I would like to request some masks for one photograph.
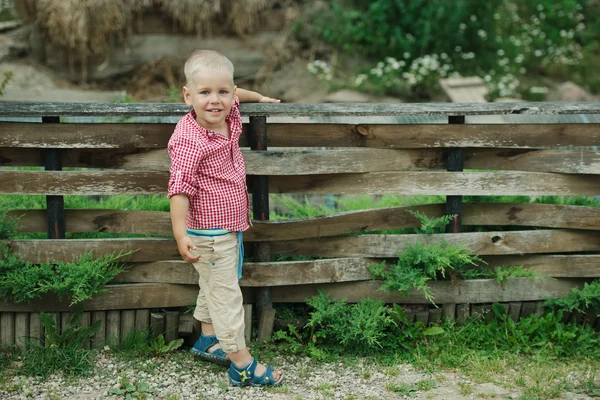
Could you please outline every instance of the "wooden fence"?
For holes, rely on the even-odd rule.
[[[494,302],[507,303],[507,312],[516,317],[540,311],[539,300],[560,296],[589,279],[600,276],[600,208],[548,204],[462,203],[462,196],[509,195],[600,195],[600,153],[589,147],[600,146],[599,124],[465,124],[466,115],[509,115],[600,114],[600,103],[492,103],[488,104],[317,104],[242,105],[242,114],[251,117],[241,138],[257,219],[244,238],[253,244],[254,262],[245,263],[241,283],[246,303],[257,303],[261,317],[260,336],[267,337],[273,322],[272,302],[300,303],[321,289],[335,297],[356,301],[366,296],[406,304],[427,304],[422,292],[413,291],[408,297],[377,291],[380,283],[372,279],[367,267],[373,263],[396,257],[406,244],[419,240],[431,243],[441,239],[470,248],[492,265],[523,265],[549,277],[540,280],[516,279],[503,286],[490,279],[463,281],[458,288],[447,282],[432,282],[432,290],[441,310],[415,317],[434,322],[440,315],[462,318]],[[6,241],[16,256],[34,263],[68,260],[91,250],[97,255],[124,250],[138,250],[126,259],[134,266],[118,278],[129,283],[109,285],[110,293],[84,303],[87,321],[107,318],[103,335],[118,337],[150,323],[149,309],[194,305],[198,290],[195,269],[181,260],[171,233],[169,213],[125,210],[63,209],[63,195],[166,194],[169,162],[166,146],[175,125],[162,123],[63,123],[60,118],[79,116],[157,117],[183,115],[188,109],[178,104],[0,103],[0,153],[0,167],[43,166],[45,171],[0,169],[0,194],[46,194],[48,210],[19,210],[11,215],[21,215],[22,232],[48,232],[51,239]],[[346,212],[321,217],[269,222],[267,193],[447,195],[447,203]],[[39,326],[39,311],[69,314],[68,305],[48,296],[30,304],[0,303],[0,333],[3,344],[19,343],[19,331],[31,335]],[[448,124],[269,123],[267,117],[337,116],[351,118],[359,116],[433,116],[447,118]],[[419,210],[430,216],[458,214],[445,233],[428,236],[389,234],[347,235],[352,233],[418,226],[418,221],[406,210]],[[63,239],[65,231],[148,234],[155,238],[93,239]],[[461,233],[462,226],[505,226],[502,231]],[[320,258],[309,261],[273,262],[275,254]],[[41,117],[41,122],[8,122],[6,117]]]

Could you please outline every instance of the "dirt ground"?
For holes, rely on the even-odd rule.
[[[269,361],[284,371],[286,381],[281,387],[268,389],[258,388],[234,388],[228,383],[226,369],[199,360],[186,351],[179,351],[164,357],[124,361],[102,351],[95,360],[95,372],[91,377],[74,379],[55,374],[44,380],[15,376],[6,378],[0,388],[0,398],[5,400],[30,398],[39,399],[74,399],[87,400],[125,397],[108,394],[111,388],[119,389],[128,384],[138,385],[143,382],[148,384],[149,391],[139,398],[156,399],[271,399],[294,400],[304,399],[385,400],[408,398],[435,400],[499,399],[533,399],[552,398],[585,400],[593,398],[586,395],[554,388],[552,381],[542,383],[543,388],[533,377],[523,376],[521,386],[514,384],[519,381],[515,371],[510,369],[500,373],[488,373],[481,371],[470,376],[450,371],[430,373],[419,371],[409,364],[380,366],[363,359],[343,360],[338,363],[320,363],[305,357],[279,356]],[[579,376],[575,373],[568,373],[556,380],[557,387],[576,386]]]

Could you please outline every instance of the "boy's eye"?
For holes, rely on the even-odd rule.
[[[200,92],[200,94],[204,95],[208,95],[209,93],[209,91],[205,91],[207,90]]]
[[[221,89],[220,94],[226,94],[229,92],[226,90],[222,90]]]

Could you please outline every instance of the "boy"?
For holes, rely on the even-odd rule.
[[[193,264],[199,275],[200,290],[194,315],[201,323],[201,335],[191,351],[207,360],[229,366],[229,380],[235,386],[272,386],[282,383],[283,373],[256,362],[247,349],[244,337],[244,317],[241,291],[238,283],[243,255],[241,232],[250,227],[249,200],[246,186],[244,161],[238,143],[243,128],[238,102],[245,101],[276,103],[280,101],[238,88],[233,84],[233,65],[226,57],[215,51],[201,50],[193,53],[186,62],[184,69],[186,81],[183,91],[186,104],[194,108],[178,122],[168,146],[171,162],[168,194],[173,232],[182,259]]]

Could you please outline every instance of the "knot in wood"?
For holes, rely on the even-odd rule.
[[[501,244],[503,239],[502,238],[501,236],[493,236],[491,239],[493,243],[497,245]]]
[[[368,137],[370,134],[368,127],[362,125],[358,125],[356,128],[357,132],[362,135],[366,137]]]

